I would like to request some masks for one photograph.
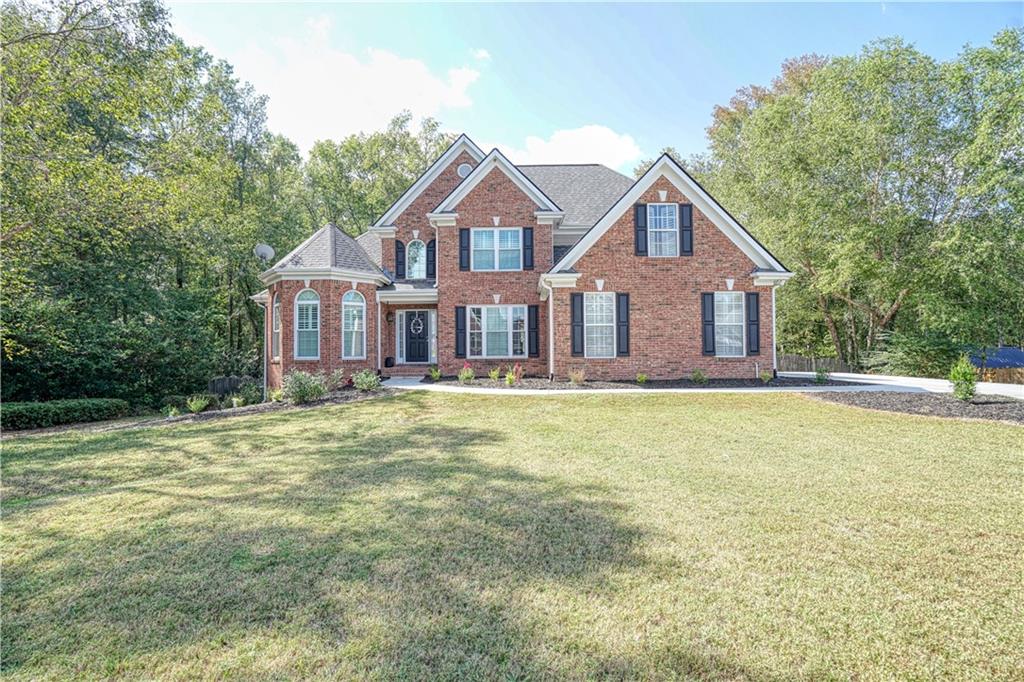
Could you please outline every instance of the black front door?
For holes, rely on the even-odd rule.
[[[405,362],[427,362],[429,358],[429,319],[427,311],[407,311],[405,315],[406,324],[405,337]]]

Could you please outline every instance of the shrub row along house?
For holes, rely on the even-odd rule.
[[[268,288],[253,298],[267,307],[266,342],[269,386],[276,388],[289,370],[377,369],[384,375],[422,375],[430,364],[452,375],[468,362],[477,372],[519,362],[527,375],[563,378],[576,369],[595,379],[633,379],[639,371],[653,378],[679,378],[698,368],[711,377],[755,377],[763,370],[774,370],[774,289],[792,275],[668,155],[661,156],[637,182],[601,165],[514,165],[496,149],[485,155],[466,135],[460,136],[373,226],[355,240],[333,225],[324,226],[261,276]]]

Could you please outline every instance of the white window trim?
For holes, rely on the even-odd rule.
[[[271,333],[272,337],[271,344],[271,359],[280,361],[282,341],[281,334],[282,327],[281,322],[281,309],[280,294],[274,295],[271,311]],[[276,354],[273,353],[274,339],[277,343]]]
[[[406,279],[415,280],[422,280],[427,279],[427,245],[423,240],[417,239],[412,239],[406,245]],[[409,265],[410,261],[409,257],[411,244],[418,243],[422,245],[422,253],[423,273],[423,277],[413,277]]]
[[[715,291],[713,303],[715,307],[715,353],[714,357],[731,359],[747,357],[746,318],[746,292],[740,291]],[[736,296],[734,295],[740,295],[741,306],[742,310],[740,326],[741,330],[741,352],[738,354],[722,355],[717,352],[717,336],[719,328],[719,323],[717,317],[717,298],[719,294]],[[736,323],[729,323],[725,326],[736,326]]]
[[[584,323],[583,327],[584,357],[587,359],[596,359],[609,360],[617,357],[617,329],[616,306],[616,292],[584,292]],[[591,355],[588,348],[587,339],[586,302],[587,297],[596,297],[599,296],[610,296],[612,299],[612,306],[613,312],[611,325],[612,331],[612,351],[611,355]],[[610,326],[608,325],[592,325],[595,326]]]
[[[648,257],[661,258],[670,258],[679,257],[681,250],[681,234],[679,208],[678,204],[674,204],[666,202],[659,202],[647,204],[647,221]],[[675,230],[659,229],[652,229],[651,210],[653,206],[672,206],[675,214]],[[658,232],[663,233],[670,232],[674,232],[676,237],[675,242],[675,253],[664,255],[656,255],[652,254],[651,243],[651,232]]]
[[[395,318],[395,340],[396,364],[425,366],[437,363],[437,316],[436,309],[404,309],[397,311]],[[428,344],[428,362],[407,362],[405,358],[405,344],[404,340],[405,326],[405,316],[406,312],[424,312],[428,314],[429,325]]]
[[[298,292],[295,297],[293,323],[294,328],[293,341],[293,359],[296,361],[317,361],[320,359],[321,341],[321,307],[320,294],[315,290],[311,288],[307,288]],[[315,330],[317,333],[317,354],[314,356],[299,356],[298,353],[299,318],[298,311],[300,305],[299,298],[305,291],[309,291],[317,295],[317,299],[316,303],[308,302],[301,303],[301,305],[315,305],[317,309],[317,316],[316,314],[317,325]]]
[[[521,227],[502,227],[487,227],[471,228],[470,233],[470,271],[479,272],[514,272],[523,271],[523,236]],[[518,231],[519,253],[518,267],[510,269],[504,269],[500,268],[500,240],[497,232],[504,231],[509,231],[514,230]],[[495,260],[495,269],[477,269],[475,261],[475,237],[476,233],[482,231],[487,231],[495,233],[493,252]]]
[[[353,288],[342,295],[341,306],[341,355],[343,360],[365,360],[367,356],[366,353],[367,339],[366,316],[366,303],[365,296]],[[345,355],[345,331],[344,324],[346,307],[355,307],[361,309],[361,329],[362,335],[361,354],[357,355]],[[350,293],[355,293],[360,297],[361,303],[345,302],[345,297]]]
[[[529,307],[525,304],[509,304],[507,305],[468,305],[466,312],[466,358],[471,359],[524,359],[529,357]],[[510,353],[503,355],[490,355],[486,353],[486,314],[483,310],[492,308],[508,309],[507,340],[507,347]],[[480,355],[470,355],[470,328],[471,310],[477,308],[481,309],[482,341],[481,346],[484,353]],[[522,355],[510,354],[513,346],[513,320],[512,311],[515,307],[523,309],[524,329],[525,335]]]

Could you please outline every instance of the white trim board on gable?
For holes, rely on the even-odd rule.
[[[539,187],[530,180],[498,150],[494,149],[477,166],[434,210],[432,214],[454,211],[459,202],[467,196],[483,179],[492,170],[499,169],[517,185],[542,211],[562,215],[562,211]]]
[[[776,259],[712,197],[669,155],[663,154],[648,170],[562,258],[549,272],[555,273],[572,267],[587,250],[601,238],[608,229],[625,214],[654,183],[662,175],[682,193],[760,269],[788,274],[787,269]]]
[[[373,227],[385,227],[391,225],[393,220],[406,210],[425,188],[431,183],[463,152],[469,153],[479,165],[486,155],[467,135],[461,134],[449,147],[402,195],[374,224]]]

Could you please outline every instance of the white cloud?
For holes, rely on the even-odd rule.
[[[479,61],[487,61],[491,59],[491,56],[488,50],[481,48],[474,50],[472,54],[474,58]]]
[[[631,136],[627,134],[620,134],[605,126],[592,124],[573,129],[559,130],[553,133],[547,140],[533,136],[527,137],[523,149],[497,145],[510,160],[517,164],[544,164],[599,163],[614,169],[620,169],[642,157],[642,151]]]
[[[336,49],[331,43],[332,22],[328,16],[306,21],[306,34],[298,38],[285,37],[270,43],[251,43],[236,53],[215,55],[232,63],[239,78],[251,82],[258,92],[268,95],[268,127],[292,139],[306,153],[317,139],[338,139],[352,133],[382,129],[393,116],[408,108],[417,120],[429,116],[438,117],[445,109],[467,107],[473,103],[468,90],[481,73],[467,66],[451,69],[443,74],[432,71],[422,60],[400,56],[385,49],[369,49],[361,56]],[[179,33],[188,33],[177,26]]]

